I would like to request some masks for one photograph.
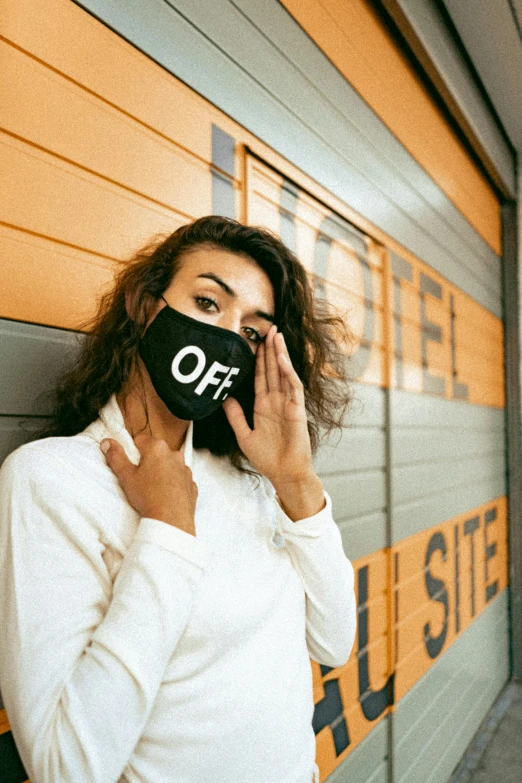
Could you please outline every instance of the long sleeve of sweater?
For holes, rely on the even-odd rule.
[[[104,548],[98,528],[85,511],[90,506],[85,494],[93,489],[84,483],[81,472],[36,445],[28,444],[10,454],[0,471],[0,686],[19,754],[33,783],[62,783],[66,781],[108,783],[118,780],[147,722],[167,664],[185,628],[208,556],[205,544],[185,532],[154,519],[142,518],[113,584],[102,556]]]
[[[357,611],[354,587],[354,568],[344,552],[340,531],[332,516],[332,500],[325,490],[325,507],[315,515],[302,520],[292,521],[278,503],[277,510],[277,524],[284,537],[294,567],[299,574],[306,593],[306,637],[308,650],[312,659],[319,663],[334,667],[343,665],[348,659],[355,640]]]

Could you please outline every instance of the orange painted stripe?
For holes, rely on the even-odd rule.
[[[436,661],[508,585],[508,557],[507,504],[505,496],[494,500],[396,543],[389,549],[380,550],[353,561],[358,611],[358,633],[348,663],[322,675],[320,665],[312,660],[314,704],[328,697],[325,684],[332,681],[336,688],[331,698],[332,709],[341,701],[343,711],[338,720],[344,720],[349,743],[338,755],[330,725],[321,728],[316,736],[317,758],[323,780],[332,773],[385,716],[394,711],[398,702],[430,669]],[[393,674],[393,704],[385,694],[376,704],[375,694],[386,687]],[[368,645],[361,647],[357,641],[364,626],[367,630]],[[360,693],[360,683],[364,683],[365,666],[368,673],[365,692]],[[360,589],[365,583],[367,593],[365,602]]]
[[[426,171],[496,253],[501,255],[501,216],[500,205],[492,188],[478,169],[430,96],[404,54],[400,50],[376,13],[365,0],[280,0],[284,6],[400,141],[415,159]]]
[[[114,265],[110,260],[95,256],[70,246],[0,224],[0,253],[2,257],[2,286],[0,290],[0,305],[2,317],[64,328],[76,329],[96,314],[98,304],[96,298],[85,293],[97,291],[99,295],[112,284]]]

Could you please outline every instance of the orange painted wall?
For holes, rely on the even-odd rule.
[[[422,166],[495,252],[501,255],[501,222],[500,205],[493,190],[472,160],[404,55],[397,46],[378,16],[366,0],[280,0],[296,20],[417,161]]]

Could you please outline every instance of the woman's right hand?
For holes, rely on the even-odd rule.
[[[143,517],[158,519],[196,536],[194,518],[198,489],[192,478],[192,471],[185,464],[181,451],[172,451],[164,440],[140,433],[133,439],[141,455],[139,466],[132,464],[121,445],[113,439],[105,438],[100,445],[111,444],[105,454],[107,463],[117,477],[130,505]]]

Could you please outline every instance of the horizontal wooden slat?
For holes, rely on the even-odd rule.
[[[386,504],[385,477],[382,468],[370,471],[362,471],[358,473],[350,473],[344,476],[324,476],[323,481],[325,488],[331,496],[336,520],[341,521],[384,509]]]
[[[211,160],[211,138],[209,130],[200,120],[206,103],[189,89],[176,80],[176,100],[172,99],[173,79],[162,68],[138,53],[130,46],[72,3],[61,0],[47,0],[43,3],[32,0],[19,0],[10,7],[3,21],[2,34],[6,41],[13,44],[72,82],[91,92],[96,99],[100,99],[142,124],[144,128],[150,128],[206,161]],[[219,117],[220,113],[214,109],[214,116]]]
[[[418,162],[422,165],[497,254],[501,254],[501,233],[500,204],[491,187],[476,167],[409,63],[368,3],[363,0],[283,0],[283,4],[382,119]]]
[[[176,211],[181,215],[197,215],[211,212],[210,159],[203,160],[192,152],[185,149],[177,142],[166,138],[89,92],[7,43],[0,43],[0,87],[3,97],[0,107],[0,126],[10,133],[87,170],[100,177]]]
[[[131,253],[157,233],[170,232],[185,221],[185,217],[175,211],[154,204],[149,200],[79,169],[73,165],[2,133],[0,137],[0,186],[4,193],[12,194],[4,202],[2,213],[3,221],[9,225],[109,258],[118,258]]]
[[[387,717],[374,728],[369,736],[353,750],[348,757],[328,778],[328,783],[345,783],[349,781],[368,783],[376,772],[380,773],[383,766],[387,767],[388,742],[388,733],[389,727]],[[386,783],[391,783],[385,776]]]
[[[393,749],[397,779],[403,783],[416,783],[420,780],[447,780],[486,713],[509,676],[508,661],[508,633],[507,590],[504,590],[433,665],[426,674],[402,699],[395,710],[395,741]]]
[[[319,452],[314,462],[316,469],[320,475],[333,475],[350,471],[358,471],[370,469],[376,466],[384,467],[385,461],[385,445],[384,422],[382,428],[364,428],[360,427],[344,430],[340,438],[337,434],[332,435],[330,445],[323,446]]]
[[[28,232],[0,225],[0,252],[2,256],[2,285],[0,289],[0,317],[71,329],[77,329],[96,313],[98,298],[112,283],[116,265],[110,260]]]
[[[376,551],[383,549],[388,545],[386,509],[382,509],[344,520],[336,516],[336,522],[340,528],[345,554],[351,560],[365,557]]]
[[[512,150],[497,119],[492,115],[478,82],[461,56],[459,46],[438,7],[430,0],[384,0],[384,6],[391,15],[432,81],[441,95],[453,117],[457,121],[493,179],[506,197],[511,198],[516,197],[516,164]]]

